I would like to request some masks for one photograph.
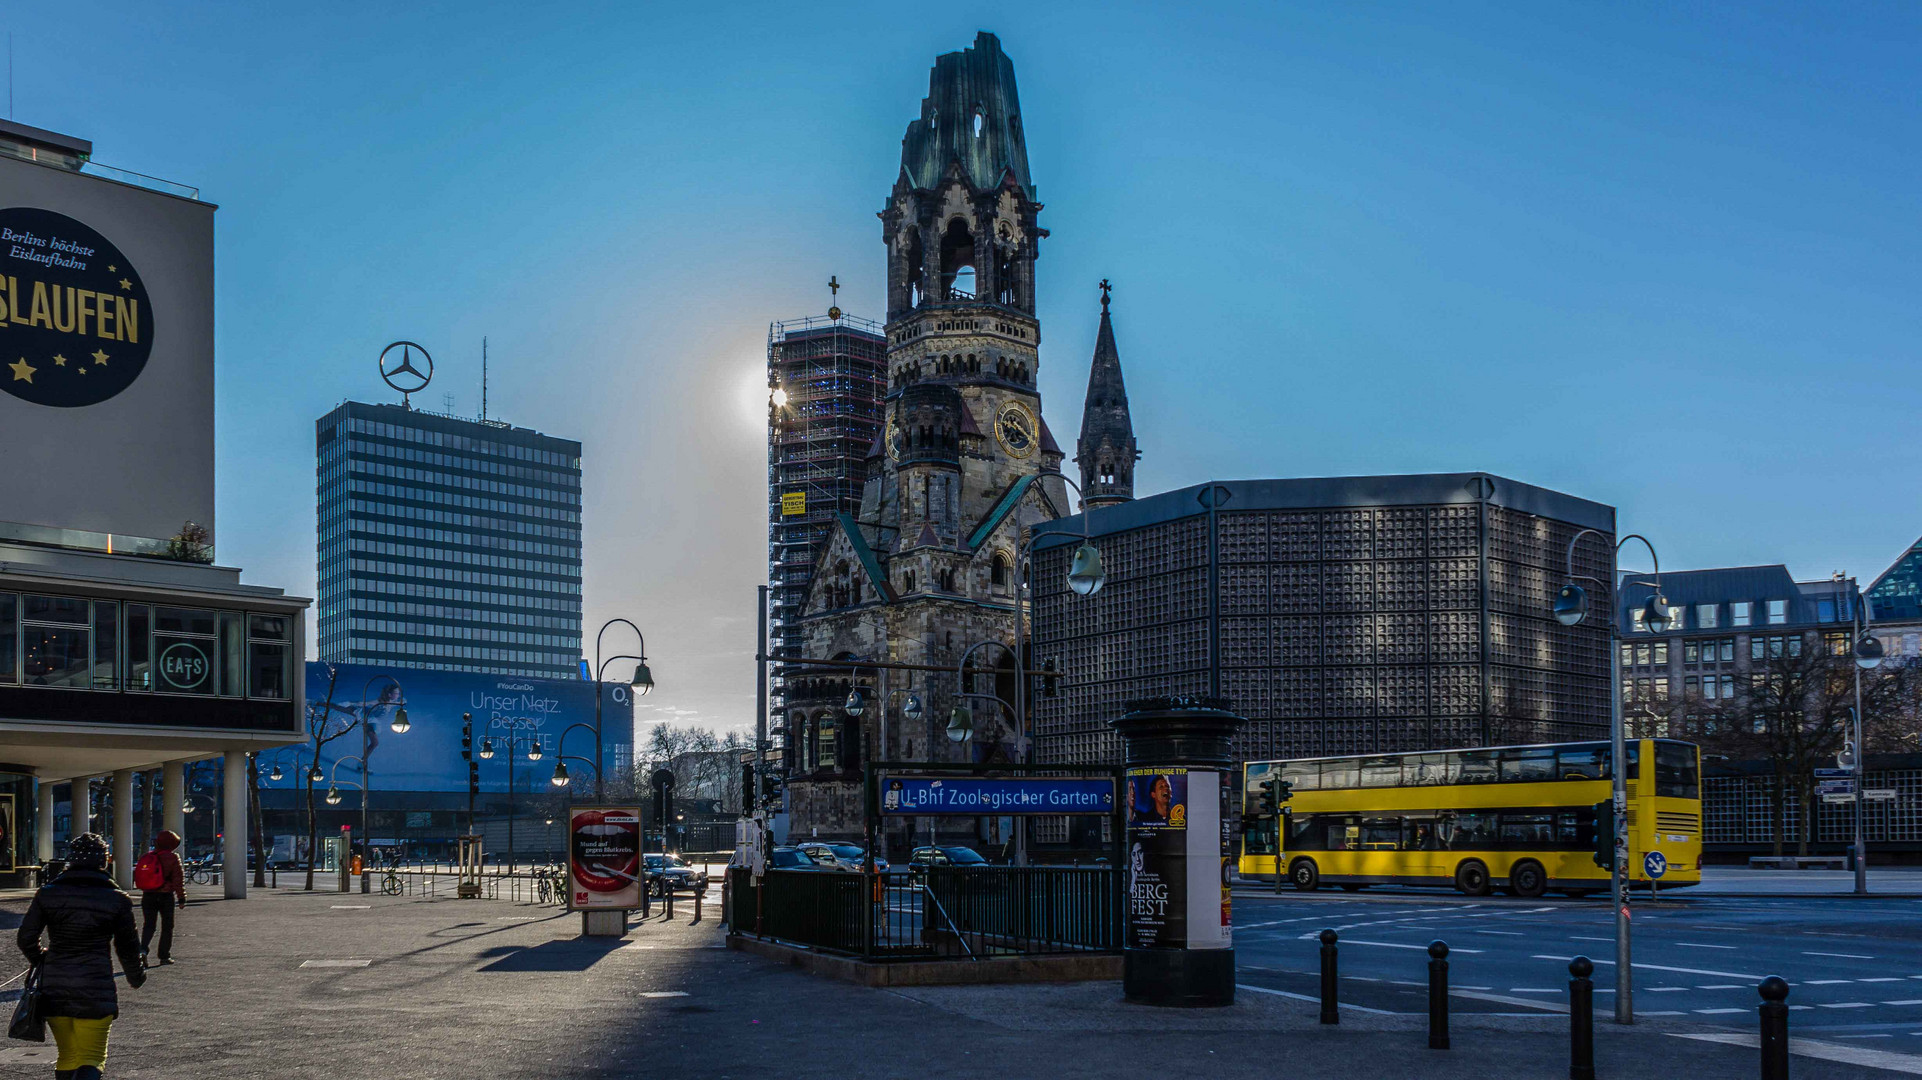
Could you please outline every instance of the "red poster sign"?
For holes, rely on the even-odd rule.
[[[569,886],[568,905],[571,910],[624,910],[641,908],[641,810],[636,807],[591,806],[569,808]]]

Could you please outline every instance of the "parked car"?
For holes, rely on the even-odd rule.
[[[647,880],[654,895],[661,896],[669,889],[680,892],[705,891],[709,882],[704,868],[698,871],[675,855],[646,854]]]
[[[911,871],[921,871],[931,866],[973,867],[991,865],[983,856],[966,846],[926,846],[915,849],[911,855],[909,863]]]
[[[816,861],[807,852],[795,847],[781,846],[771,849],[768,865],[770,869],[805,871],[829,871],[835,868]]]
[[[859,845],[841,842],[810,841],[796,846],[818,863],[841,870],[855,872],[866,872],[866,850]],[[889,865],[886,860],[877,856],[874,860],[874,869],[883,874],[888,873]]]

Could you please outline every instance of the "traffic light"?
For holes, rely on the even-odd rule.
[[[1292,782],[1277,777],[1272,781],[1271,794],[1277,808],[1276,812],[1279,813],[1280,807],[1292,799]]]
[[[1271,781],[1268,785],[1263,786],[1258,792],[1257,809],[1257,816],[1264,818],[1276,817],[1279,812],[1279,805],[1275,797],[1275,781]]]
[[[462,756],[464,760],[472,761],[473,744],[472,737],[472,720],[471,713],[463,713],[463,728],[461,740]]]
[[[654,791],[657,823],[664,828],[672,818],[672,802],[675,777],[671,770],[660,768],[651,775],[651,781]]]
[[[742,765],[741,787],[742,797],[742,814],[752,812],[754,802],[755,778],[754,763],[745,761]]]
[[[1043,697],[1055,697],[1058,691],[1060,679],[1058,662],[1053,656],[1043,660],[1042,664],[1043,684]]]
[[[1615,866],[1615,817],[1612,801],[1604,801],[1593,805],[1594,818],[1592,859],[1597,866],[1613,873]]]

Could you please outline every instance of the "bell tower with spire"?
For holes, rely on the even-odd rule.
[[[1105,278],[1100,284],[1102,306],[1097,343],[1094,350],[1080,436],[1077,443],[1076,462],[1080,467],[1084,509],[1093,509],[1133,501],[1134,466],[1140,455],[1133,431],[1125,385],[1109,311],[1111,286]]]

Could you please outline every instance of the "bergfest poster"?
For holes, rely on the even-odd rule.
[[[569,808],[569,909],[573,911],[598,910],[627,910],[641,908],[641,812],[639,807],[592,807]]]
[[[1231,947],[1225,836],[1227,790],[1218,771],[1180,768],[1138,767],[1127,770],[1126,789],[1129,853],[1128,876],[1128,948],[1214,949]]]

